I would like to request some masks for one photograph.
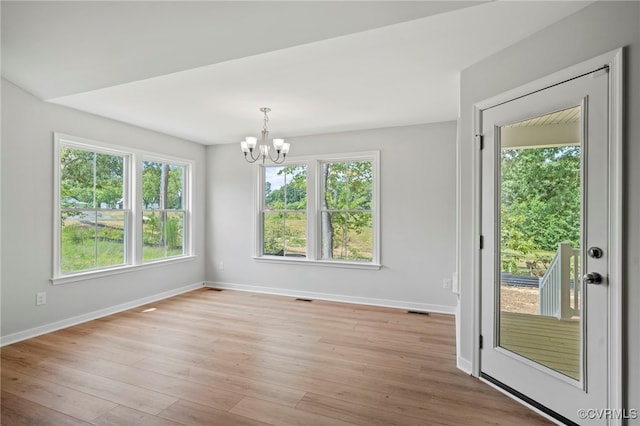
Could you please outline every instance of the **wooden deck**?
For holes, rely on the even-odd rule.
[[[580,322],[576,320],[559,320],[555,318],[521,313],[501,312],[501,335],[500,346],[511,351],[519,354],[564,374],[577,380],[579,379],[580,361]]]
[[[142,425],[165,426],[196,425],[331,425],[386,425],[551,425],[545,419],[492,388],[456,368],[454,316],[448,315],[417,315],[394,309],[316,301],[297,301],[292,298],[238,292],[202,289],[1,348],[2,396],[0,420],[1,425]]]

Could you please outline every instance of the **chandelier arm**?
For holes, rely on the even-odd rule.
[[[269,157],[272,162],[279,164],[282,162],[282,161],[279,163],[278,161],[280,158],[281,154],[280,150],[277,150],[273,149],[276,151],[277,155],[275,159],[274,158],[271,153],[271,149],[269,152]]]
[[[257,156],[259,157],[254,157],[253,153],[255,149],[251,149],[249,153],[244,153],[245,160],[249,163],[255,163],[259,158],[260,160],[260,155]],[[250,157],[251,159],[251,160],[249,159]],[[250,155],[247,155],[248,154]]]

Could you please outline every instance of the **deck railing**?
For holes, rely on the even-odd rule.
[[[540,278],[539,289],[540,289],[539,296],[540,315],[545,316],[551,316],[561,319],[570,319],[574,316],[579,315],[579,283],[577,279],[579,276],[579,262],[580,250],[572,248],[570,244],[566,243],[559,243],[557,251],[543,277]],[[570,278],[573,271],[573,280]]]

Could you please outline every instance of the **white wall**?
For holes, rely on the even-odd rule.
[[[461,202],[460,208],[461,228],[458,249],[462,297],[460,307],[461,344],[459,349],[460,363],[470,366],[473,352],[472,275],[471,261],[475,248],[471,245],[472,207],[471,189],[473,184],[471,169],[473,147],[472,108],[473,104],[580,62],[623,46],[629,46],[625,56],[626,92],[625,186],[626,240],[625,247],[626,329],[628,368],[628,408],[640,408],[640,317],[640,288],[638,284],[640,275],[640,178],[640,41],[640,2],[598,2],[507,49],[468,68],[461,73],[461,134],[459,155]],[[635,420],[631,424],[640,424],[640,420]]]
[[[302,155],[380,150],[381,206],[381,257],[383,266],[381,270],[357,270],[305,265],[264,264],[253,260],[254,165],[245,163],[237,144],[210,146],[207,151],[208,184],[207,193],[207,279],[216,284],[287,294],[452,312],[456,298],[442,284],[444,278],[451,278],[455,265],[455,155],[456,123],[450,122],[436,124],[290,138],[292,155]],[[224,271],[217,268],[219,262],[224,262]]]
[[[64,324],[74,318],[90,316],[92,312],[105,310],[140,299],[154,297],[158,294],[175,291],[187,285],[204,282],[204,220],[205,150],[203,146],[71,109],[42,102],[11,83],[2,79],[2,215],[2,244],[1,335],[4,343],[27,336],[31,333],[44,331],[53,324]],[[144,269],[103,278],[53,286],[49,280],[52,276],[53,200],[53,131],[159,153],[196,160],[195,193],[195,240],[196,260],[177,264]],[[47,305],[35,306],[35,294],[41,291],[47,292]]]

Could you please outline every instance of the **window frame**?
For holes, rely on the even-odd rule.
[[[306,165],[307,181],[307,258],[302,258],[268,255],[263,254],[264,238],[264,232],[262,224],[262,209],[264,204],[265,168],[270,167],[279,167],[283,165],[265,164],[258,164],[255,170],[256,175],[255,215],[254,249],[253,260],[260,262],[311,265],[357,269],[372,269],[377,270],[381,268],[380,225],[380,151],[364,151],[338,154],[322,154],[310,156],[288,157],[285,166],[298,165]],[[372,199],[371,206],[373,239],[372,258],[370,262],[330,259],[322,259],[321,244],[321,222],[322,168],[322,163],[354,162],[371,161],[372,165]]]
[[[187,256],[191,253],[191,223],[190,218],[191,214],[190,193],[190,163],[183,160],[174,159],[151,154],[143,154],[139,161],[140,169],[140,195],[139,199],[140,217],[140,231],[136,235],[139,239],[139,263],[145,265],[179,258]],[[167,256],[160,258],[152,259],[145,261],[143,257],[144,246],[143,237],[143,230],[144,226],[143,221],[144,214],[149,211],[158,212],[181,212],[184,214],[183,245],[183,254],[174,256]],[[170,209],[166,208],[150,209],[145,209],[143,203],[143,178],[144,162],[152,162],[183,167],[182,186],[182,209]]]
[[[308,259],[309,244],[308,242],[309,234],[309,194],[308,190],[309,168],[307,162],[303,161],[292,161],[285,164],[260,164],[258,204],[258,213],[257,226],[259,230],[258,246],[255,247],[256,255],[261,257],[276,258],[286,258],[286,256],[280,256],[268,254],[264,254],[264,224],[263,215],[267,212],[273,212],[285,214],[289,213],[304,212],[306,215],[307,225],[306,229],[307,251],[305,257],[297,257],[300,259]],[[306,175],[307,185],[306,191],[307,207],[305,210],[278,209],[276,210],[267,210],[265,204],[265,169],[274,167],[289,167],[291,166],[304,166]]]
[[[53,209],[53,243],[52,276],[50,280],[53,285],[63,284],[98,278],[171,263],[178,263],[195,259],[193,240],[193,213],[192,184],[195,171],[195,162],[191,160],[144,151],[70,135],[54,132]],[[123,211],[125,215],[125,262],[122,264],[65,273],[61,272],[61,188],[60,151],[62,147],[68,147],[106,154],[123,156],[125,160],[123,167]],[[185,212],[184,247],[184,255],[168,257],[142,262],[142,218],[143,214],[142,197],[142,161],[157,161],[184,166],[183,187],[183,208]]]

